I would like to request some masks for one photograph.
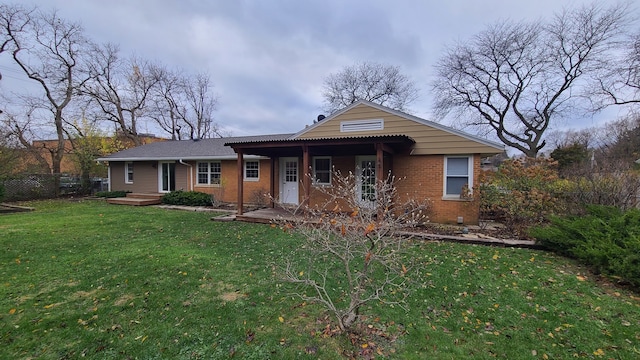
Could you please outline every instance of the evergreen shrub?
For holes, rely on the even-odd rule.
[[[640,287],[640,209],[632,209],[623,211],[615,207],[607,206],[593,205],[587,207],[587,214],[582,216],[552,217],[550,225],[531,228],[530,234],[542,245],[552,251],[574,258],[591,267],[594,272],[616,277],[638,288]]]
[[[194,191],[188,191],[178,190],[165,194],[162,199],[162,203],[172,205],[199,206],[208,206],[212,205],[212,196],[206,193]]]

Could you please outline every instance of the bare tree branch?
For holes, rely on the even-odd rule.
[[[586,81],[581,81],[585,74],[592,74],[603,67],[609,51],[619,45],[618,41],[628,21],[626,7],[621,5],[605,8],[596,4],[559,13],[549,22],[502,22],[491,26],[466,43],[461,43],[449,49],[436,65],[437,76],[432,85],[435,96],[435,109],[441,118],[452,112],[459,116],[458,124],[484,129],[493,134],[505,144],[523,152],[527,156],[535,157],[547,145],[544,136],[553,120],[567,115],[567,110],[575,110],[579,93],[586,88]]]

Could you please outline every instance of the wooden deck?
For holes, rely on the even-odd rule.
[[[285,220],[293,218],[292,214],[288,211],[284,209],[280,208],[265,208],[246,212],[241,215],[235,215],[235,220],[253,223],[271,223],[275,220]]]
[[[158,193],[127,193],[126,197],[114,198],[107,199],[107,203],[112,204],[127,205],[134,206],[138,206],[157,205],[162,203],[161,200],[164,194]]]

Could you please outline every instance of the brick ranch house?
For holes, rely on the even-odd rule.
[[[455,223],[461,216],[465,223],[478,223],[479,207],[460,197],[465,186],[472,190],[478,183],[482,158],[505,152],[503,145],[379,105],[360,100],[346,108],[305,128],[297,133],[195,140],[172,141],[153,143],[122,151],[100,159],[109,163],[110,189],[136,192],[161,193],[178,190],[207,192],[223,202],[237,202],[240,214],[243,204],[259,201],[264,194],[275,194],[281,203],[298,204],[306,200],[312,205],[321,200],[315,188],[319,186],[331,186],[333,168],[343,173],[353,172],[360,181],[358,189],[366,189],[368,185],[387,178],[387,174],[404,179],[397,184],[398,192],[419,199],[430,199],[433,203],[432,222]]]

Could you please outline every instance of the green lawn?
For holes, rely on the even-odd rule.
[[[226,359],[232,357],[243,359],[334,359],[346,355],[371,354],[378,358],[443,359],[565,359],[574,358],[615,359],[640,359],[640,295],[596,281],[596,277],[568,260],[545,252],[436,242],[411,242],[412,252],[426,267],[415,279],[421,284],[409,300],[409,309],[372,304],[366,311],[360,336],[335,335],[329,314],[290,295],[291,288],[278,282],[280,266],[300,241],[294,236],[267,225],[213,222],[206,213],[108,205],[100,200],[73,202],[60,200],[28,203],[36,212],[0,215],[0,359],[74,359],[79,357],[102,359]]]

